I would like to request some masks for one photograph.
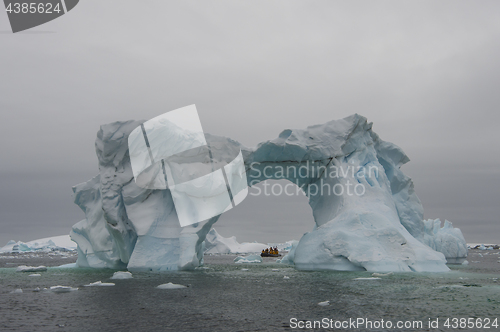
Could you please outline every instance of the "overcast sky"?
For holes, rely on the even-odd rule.
[[[500,149],[497,145],[500,115],[500,1],[377,1],[255,0],[249,1],[83,0],[70,12],[58,19],[23,33],[11,34],[6,12],[0,11],[0,247],[10,239],[27,241],[47,236],[67,234],[74,223],[84,218],[84,214],[73,202],[71,186],[87,180],[98,173],[94,142],[99,125],[119,120],[147,119],[183,106],[196,103],[205,132],[230,137],[249,147],[276,136],[285,128],[301,128],[358,113],[374,123],[373,129],[384,139],[401,146],[412,160],[402,169],[414,180],[416,191],[423,203],[426,218],[446,218],[462,229],[468,242],[500,242]],[[311,211],[304,197],[282,197],[267,199],[251,197],[222,217],[215,227],[224,236],[236,235],[239,241],[281,241],[297,238],[313,227]]]

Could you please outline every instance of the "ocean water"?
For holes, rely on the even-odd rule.
[[[306,272],[276,263],[274,258],[267,258],[260,264],[233,264],[234,255],[205,256],[205,266],[194,271],[163,273],[134,273],[131,280],[109,280],[115,270],[102,269],[57,268],[58,265],[74,262],[77,256],[73,254],[0,254],[0,331],[290,331],[297,330],[338,331],[494,331],[499,329],[491,325],[495,318],[500,320],[500,260],[499,250],[488,251],[470,250],[468,265],[450,266],[452,271],[445,273],[397,273],[377,279],[355,279],[373,277],[369,272]],[[18,265],[41,265],[52,266],[38,277],[30,277],[30,273],[15,272]],[[79,290],[60,294],[42,290],[56,285],[71,286]],[[185,285],[184,289],[158,289],[157,286],[169,282]],[[82,286],[97,281],[116,283],[111,287],[86,287]],[[460,318],[471,319],[467,328],[460,329]],[[479,318],[483,323],[490,319],[490,329],[479,328]],[[396,325],[399,321],[407,326],[400,329]],[[305,329],[313,324],[316,320],[316,329]],[[329,301],[329,305],[322,306],[317,303]],[[444,326],[449,317],[449,327]],[[353,320],[361,325],[352,325]],[[22,288],[22,293],[14,292]]]

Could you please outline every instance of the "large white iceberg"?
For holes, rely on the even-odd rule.
[[[460,230],[453,228],[449,222],[442,228],[423,220],[423,208],[414,190],[412,181],[400,169],[409,159],[400,148],[391,143],[381,140],[364,117],[356,114],[343,119],[309,127],[304,130],[285,130],[275,139],[261,143],[254,149],[248,149],[232,139],[205,134],[206,141],[211,151],[211,162],[217,167],[233,160],[242,152],[249,186],[268,179],[286,179],[301,187],[308,197],[316,225],[312,231],[304,235],[283,260],[301,269],[364,270],[376,272],[401,271],[447,271],[446,262],[458,262],[467,256],[467,247]],[[129,121],[103,125],[97,135],[96,146],[100,174],[87,182],[74,187],[75,201],[85,213],[86,218],[73,226],[71,237],[78,245],[78,266],[125,268],[129,270],[157,271],[192,269],[202,264],[204,249],[213,243],[213,239],[204,240],[219,216],[185,227],[180,226],[170,190],[145,189],[136,185],[131,168],[127,141],[128,135],[143,122]],[[191,155],[182,160],[183,165],[208,163],[206,159]]]

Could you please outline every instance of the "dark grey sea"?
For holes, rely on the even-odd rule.
[[[470,250],[468,265],[450,266],[451,271],[447,273],[398,273],[373,279],[372,272],[304,272],[276,263],[272,257],[259,264],[233,264],[234,255],[221,255],[205,256],[205,266],[194,271],[163,273],[133,273],[133,279],[121,280],[109,280],[115,270],[101,269],[58,268],[58,266],[76,261],[75,253],[32,253],[0,255],[0,331],[280,331],[500,331],[500,250]],[[49,266],[48,270],[35,277],[30,272],[15,272],[18,265]],[[55,285],[69,286],[79,289],[66,293],[55,293],[45,289]],[[157,286],[170,282],[187,286],[181,289],[158,289]],[[83,287],[96,281],[113,282],[115,287]]]

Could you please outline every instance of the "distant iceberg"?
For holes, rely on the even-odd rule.
[[[270,245],[255,242],[251,243],[245,242],[240,244],[236,241],[236,237],[225,238],[218,234],[216,230],[212,228],[206,236],[205,241],[205,253],[211,254],[215,254],[248,253],[259,253],[266,248]]]
[[[39,272],[46,271],[47,269],[47,267],[43,266],[38,266],[38,267],[22,265],[23,266],[19,266],[16,268],[16,272]]]
[[[73,251],[77,249],[77,244],[71,240],[70,235],[63,235],[61,236],[49,237],[31,241],[26,243],[21,241],[17,242],[13,240],[9,241],[4,247],[0,248],[0,253],[28,252],[34,252],[39,251],[43,252],[58,251]]]
[[[373,272],[412,271],[448,271],[447,262],[459,262],[467,256],[467,248],[461,232],[447,223],[442,228],[434,221],[424,221],[422,205],[414,190],[412,180],[401,171],[401,166],[410,160],[398,146],[379,138],[366,118],[356,114],[343,119],[309,127],[303,130],[285,130],[275,139],[261,143],[254,149],[249,149],[228,138],[204,135],[211,150],[210,162],[218,167],[229,162],[242,152],[249,187],[268,179],[286,179],[300,187],[308,197],[316,226],[290,248],[290,252],[283,260],[301,270],[365,270]],[[92,179],[73,188],[75,201],[85,213],[85,219],[73,226],[70,237],[78,244],[78,265],[86,267],[126,269],[133,271],[160,271],[194,269],[202,264],[205,249],[221,252],[241,251],[235,239],[222,241],[215,233],[209,233],[219,216],[185,227],[180,226],[170,190],[145,189],[136,185],[131,168],[127,142],[128,136],[143,121],[127,121],[103,125],[97,134],[96,149],[100,173]],[[206,159],[191,155],[183,159],[182,166],[206,163]],[[282,171],[286,167],[307,170],[307,176]],[[327,195],[317,189],[347,188],[348,190]],[[348,194],[349,186],[360,189],[354,194]],[[174,159],[172,168],[179,166]],[[340,170],[340,174],[330,176]],[[352,169],[357,172],[344,171]]]

